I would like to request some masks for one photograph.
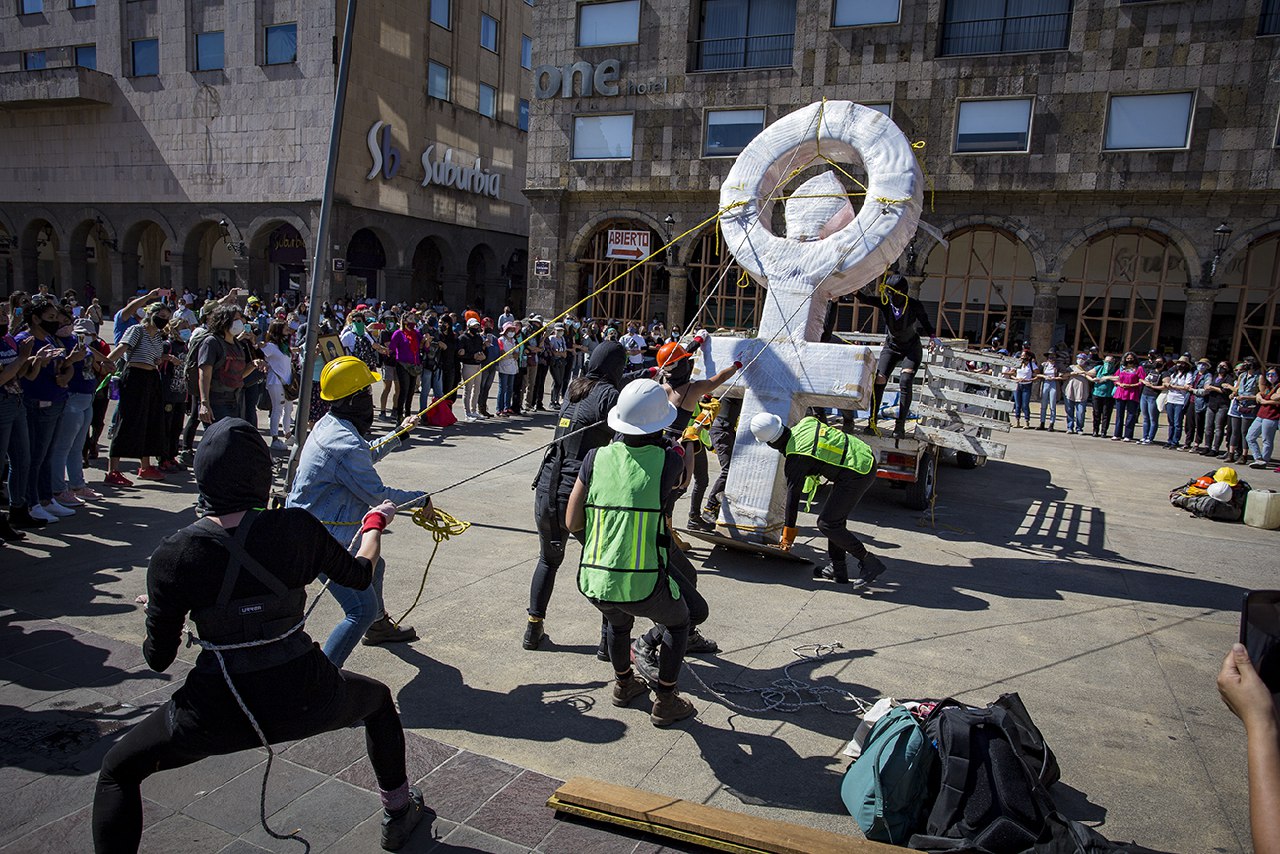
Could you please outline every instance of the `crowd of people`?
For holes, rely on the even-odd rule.
[[[1200,454],[1230,463],[1247,463],[1250,468],[1280,470],[1272,456],[1280,413],[1280,366],[1263,366],[1251,355],[1237,362],[1167,355],[1151,350],[1143,358],[1131,350],[1120,355],[1100,354],[1096,346],[1071,358],[1053,350],[1038,360],[1029,346],[1021,349],[1018,366],[1003,370],[1003,375],[1015,381],[1013,423],[1016,428],[1056,431],[1061,408],[1067,433]],[[1038,419],[1033,423],[1032,401],[1039,399]]]

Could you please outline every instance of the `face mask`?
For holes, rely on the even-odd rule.
[[[24,311],[23,306],[19,306],[14,309],[14,317],[19,318],[23,315]]]
[[[231,325],[229,330],[233,337],[236,337],[243,333],[245,326],[244,322],[239,319],[235,319]]]
[[[1207,365],[1199,364],[1197,367],[1197,373],[1206,373],[1209,369]]]
[[[354,395],[331,408],[336,415],[351,422],[360,434],[366,437],[370,435],[372,431],[374,416],[374,404],[372,394],[366,391]]]
[[[189,329],[181,329],[178,334],[180,339],[185,342],[189,341],[193,332]]]
[[[39,322],[40,327],[47,333],[54,334],[61,328],[61,323],[56,319],[51,320],[43,320]]]
[[[353,322],[352,326],[356,333],[356,334],[361,335],[365,334],[366,330],[366,324],[363,322]]]
[[[166,327],[170,320],[169,316],[162,315],[154,317],[153,322],[155,328],[162,329]]]

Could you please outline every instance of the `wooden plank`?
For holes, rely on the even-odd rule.
[[[1000,432],[1010,432],[1010,423],[976,414],[934,407],[929,405],[913,403],[912,409],[922,416],[944,422],[941,426],[945,427],[947,423],[958,423],[966,426],[983,428]]]
[[[1012,413],[1014,405],[1012,400],[993,396],[985,396],[946,387],[939,382],[927,382],[919,384],[916,388],[916,393],[921,396],[954,404],[970,405],[990,410]]]
[[[692,537],[715,545],[756,554],[761,556],[812,565],[812,561],[792,552],[785,551],[775,546],[738,539],[723,534],[698,531],[687,529],[676,529],[680,537]]]
[[[956,381],[970,385],[977,385],[1011,392],[1015,390],[1017,384],[1015,380],[998,376],[974,373],[932,364],[927,367],[926,374],[929,378]]]
[[[903,849],[876,842],[716,808],[646,791],[585,778],[574,778],[563,784],[554,794],[548,805],[567,804],[634,821],[642,821],[772,854],[899,854]]]
[[[1009,356],[1003,356],[997,353],[980,351],[959,347],[955,348],[945,347],[943,351],[943,356],[959,360],[970,361],[1003,367],[1018,367],[1020,361]]]
[[[959,433],[931,426],[919,425],[916,429],[932,444],[993,459],[1003,459],[1006,451],[1006,445],[991,440]]]

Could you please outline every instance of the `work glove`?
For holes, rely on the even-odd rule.
[[[798,533],[798,528],[794,527],[784,527],[783,530],[781,540],[778,547],[784,551],[790,551]]]
[[[396,505],[390,501],[384,501],[364,515],[362,522],[361,534],[371,530],[383,531],[396,514]]]

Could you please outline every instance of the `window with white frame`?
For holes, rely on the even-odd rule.
[[[522,35],[521,40],[521,66],[526,69],[532,69],[532,55],[533,41],[528,35]]]
[[[1189,92],[1140,95],[1113,95],[1109,100],[1104,150],[1182,149],[1188,147],[1195,93]]]
[[[429,18],[432,23],[445,29],[450,29],[450,0],[430,0],[429,7]]]
[[[599,45],[638,43],[640,0],[615,0],[611,2],[585,4],[578,6],[578,46],[583,47]]]
[[[483,115],[493,119],[496,116],[497,104],[497,89],[489,84],[479,83],[479,97],[478,102],[479,112]]]
[[[625,114],[580,116],[574,118],[572,159],[628,159],[632,158],[634,125],[634,113]]]
[[[431,61],[428,65],[428,95],[433,98],[446,101],[450,100],[450,70],[447,66]]]
[[[899,22],[901,0],[835,0],[833,7],[833,18],[832,25],[837,27],[892,23]]]
[[[711,110],[706,113],[706,120],[703,155],[708,157],[725,156],[732,156],[740,153],[746,146],[764,128],[765,114],[763,109],[727,109],[725,110]]]
[[[959,102],[954,147],[954,153],[984,153],[1007,152],[1021,153],[1028,151],[1032,108],[1032,98]]]
[[[480,40],[481,46],[486,49],[496,53],[498,51],[499,33],[499,24],[497,20],[490,16],[482,13],[481,17]]]

